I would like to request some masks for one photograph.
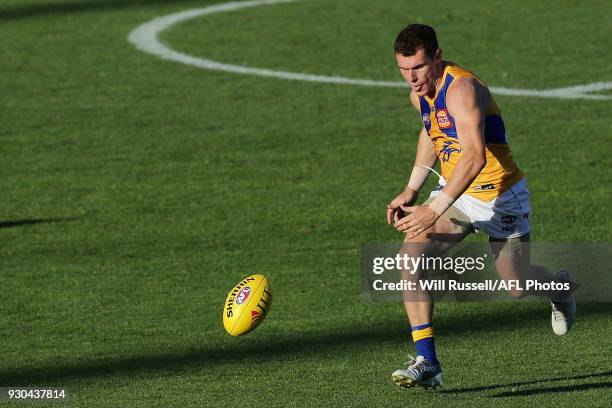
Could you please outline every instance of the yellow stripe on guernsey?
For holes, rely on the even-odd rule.
[[[484,201],[491,201],[508,189],[523,177],[521,172],[513,160],[511,154],[506,137],[504,124],[500,110],[491,96],[492,103],[485,115],[485,137],[486,165],[468,188],[465,193]],[[447,63],[441,81],[442,86],[437,90],[436,95],[432,98],[425,96],[419,97],[421,117],[425,128],[433,144],[441,164],[442,175],[447,182],[462,153],[457,137],[457,132],[454,119],[448,111],[446,104],[446,94],[456,79],[466,77],[474,77],[486,87],[484,83],[472,73],[452,63]]]
[[[414,342],[416,342],[420,340],[434,336],[433,328],[432,327],[428,327],[426,328],[412,331],[412,337]]]

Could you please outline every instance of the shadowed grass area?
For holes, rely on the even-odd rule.
[[[36,219],[29,219],[6,221],[0,221],[0,228],[12,228],[33,225],[44,223],[68,222],[77,220],[77,218],[69,217],[56,217],[58,218]]]

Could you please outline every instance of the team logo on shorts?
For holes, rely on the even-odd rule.
[[[435,112],[438,125],[440,129],[447,129],[452,127],[453,126],[447,110],[445,109],[440,109]]]
[[[245,288],[242,288],[236,297],[235,303],[237,304],[241,304],[245,302],[249,296],[251,292],[251,287],[247,286],[243,287]]]
[[[505,223],[510,224],[515,222],[517,217],[515,216],[511,216],[512,215],[508,216],[503,216],[501,219],[502,223]]]

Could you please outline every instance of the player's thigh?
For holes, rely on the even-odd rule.
[[[436,256],[442,254],[456,244],[462,241],[465,237],[474,232],[470,222],[469,217],[454,207],[451,207],[430,227],[416,236],[411,238],[406,237],[400,253],[405,254],[411,257],[419,257],[423,255],[430,256]]]
[[[456,216],[464,217],[450,210],[450,214],[444,214],[429,228],[413,238],[406,237],[400,251],[400,255],[407,255],[413,259],[422,257],[424,255],[429,257],[438,256],[462,240],[468,235],[473,232],[468,218],[468,223],[456,223]],[[413,306],[414,303],[424,302],[430,304],[432,299],[428,291],[417,289],[410,291],[403,291],[403,298],[411,321],[418,316],[411,316],[414,307],[422,308],[422,312],[427,314],[431,320],[431,310],[424,306]],[[417,281],[427,277],[427,271],[418,267],[415,269],[402,269],[401,273],[402,279],[411,282]]]
[[[489,238],[491,249],[494,256],[496,269],[501,279],[506,280],[522,280],[527,278],[531,270],[530,234],[529,233],[520,237],[504,239]]]

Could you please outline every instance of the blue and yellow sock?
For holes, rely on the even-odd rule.
[[[416,349],[416,354],[422,356],[429,361],[439,365],[439,362],[436,356],[434,334],[431,321],[428,323],[416,326],[411,326],[412,336]]]

